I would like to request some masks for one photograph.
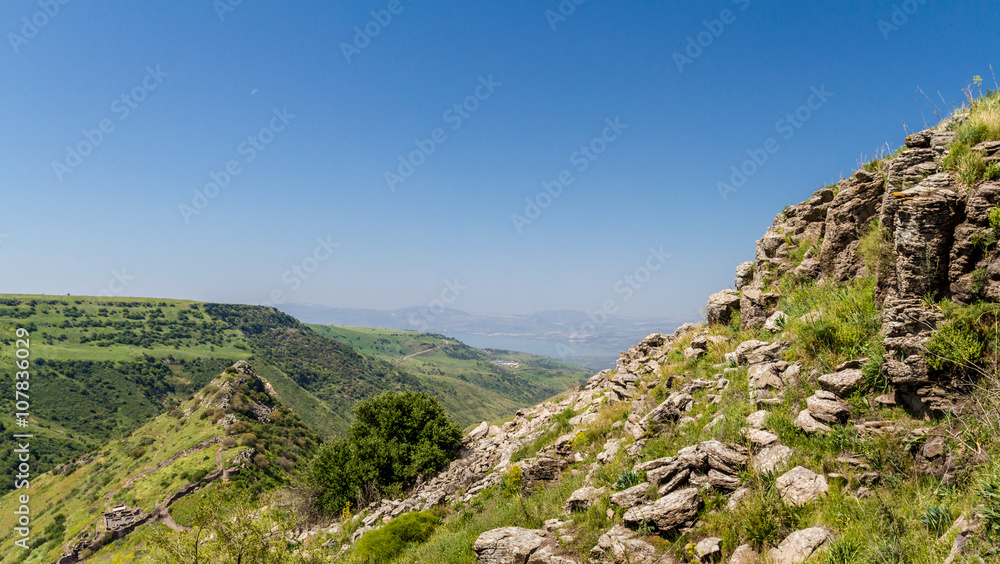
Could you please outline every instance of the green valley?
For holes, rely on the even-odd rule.
[[[17,327],[30,331],[31,376],[31,422],[35,436],[35,472],[44,472],[103,446],[108,440],[121,439],[149,421],[187,401],[221,371],[239,360],[251,360],[255,371],[269,381],[281,401],[316,432],[325,437],[334,436],[348,427],[353,403],[388,389],[422,391],[441,398],[449,413],[463,426],[500,419],[574,385],[590,375],[586,370],[549,359],[518,353],[481,351],[437,335],[398,331],[308,326],[272,308],[153,299],[68,296],[4,295],[0,297],[0,360],[5,388],[12,388],[13,348]],[[0,395],[0,431],[13,428],[13,397]],[[5,441],[0,447],[4,473],[11,477],[13,445]]]

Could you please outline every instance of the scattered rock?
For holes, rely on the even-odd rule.
[[[613,505],[627,509],[643,504],[647,501],[646,495],[651,487],[651,483],[646,482],[637,485],[611,495],[608,501]]]
[[[753,449],[758,450],[765,448],[778,443],[779,439],[777,436],[767,431],[760,429],[744,429],[743,435],[749,440]]]
[[[694,551],[696,556],[700,562],[712,562],[720,560],[722,555],[721,546],[722,538],[710,537],[700,540],[695,546]]]
[[[568,512],[587,510],[597,499],[606,493],[606,488],[597,489],[589,486],[585,486],[573,492],[565,504],[564,509]]]
[[[732,318],[734,312],[739,311],[740,303],[740,297],[737,291],[728,289],[709,296],[706,312],[707,321],[711,325],[717,324],[728,325]]]
[[[819,378],[819,382],[822,388],[827,391],[835,394],[841,398],[846,398],[854,392],[859,389],[863,381],[863,376],[861,368],[848,368],[832,373],[824,375]]]
[[[746,420],[748,425],[753,428],[757,429],[761,429],[764,427],[768,413],[767,411],[763,410],[759,410],[747,416]]]
[[[657,551],[652,545],[641,539],[635,538],[635,533],[622,525],[616,524],[613,528],[602,535],[595,546],[591,549],[590,556],[592,561],[601,563],[626,564],[652,564],[656,563],[667,564],[673,564],[673,559],[666,555],[664,560],[658,560]]]
[[[817,390],[815,394],[806,400],[808,410],[815,419],[831,424],[836,423],[846,423],[850,412],[850,405],[845,402],[832,393],[822,390]]]
[[[781,311],[777,311],[765,320],[764,329],[772,333],[780,333],[783,329],[788,315]]]
[[[746,496],[750,493],[750,489],[746,487],[739,488],[731,494],[727,503],[727,509],[731,511],[735,510]]]
[[[801,466],[797,466],[776,480],[776,486],[783,501],[790,505],[799,506],[810,502],[827,493],[829,488],[825,477]]]
[[[753,459],[753,468],[759,472],[774,472],[783,469],[788,463],[793,452],[791,448],[784,445],[775,444],[760,451]]]
[[[754,267],[755,263],[752,261],[746,261],[738,265],[736,269],[736,276],[734,282],[735,287],[737,292],[741,289],[752,281],[754,276]]]
[[[775,548],[768,551],[768,555],[773,564],[797,564],[805,561],[818,549],[833,538],[832,531],[822,527],[814,527],[794,532],[787,537]]]
[[[688,410],[693,402],[693,398],[690,394],[679,392],[675,392],[670,394],[667,399],[642,418],[639,424],[642,428],[647,428],[650,423],[665,424],[675,422],[680,418],[682,413]]]
[[[750,545],[744,544],[736,548],[730,558],[729,564],[757,564],[760,562],[760,558]]]
[[[484,421],[472,431],[469,434],[470,440],[476,441],[486,436],[489,431],[489,424]]]
[[[702,504],[702,499],[697,488],[692,487],[671,493],[648,505],[630,508],[623,516],[624,523],[631,527],[639,527],[644,521],[648,521],[660,531],[666,533],[672,533],[691,522],[696,518]]]
[[[811,414],[809,410],[801,410],[794,422],[795,426],[809,434],[820,432],[823,433],[828,433],[831,429],[826,425],[816,420]]]
[[[482,564],[525,564],[528,560],[546,541],[543,531],[525,529],[517,527],[505,527],[484,532],[477,539],[474,544],[474,549],[477,555],[477,563]]]

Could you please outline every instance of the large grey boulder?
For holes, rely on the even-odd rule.
[[[734,312],[739,311],[740,303],[740,297],[737,291],[729,289],[714,294],[709,297],[706,309],[706,314],[707,320],[710,325],[719,324],[727,325],[731,321]]]
[[[851,406],[832,393],[824,390],[817,390],[815,394],[806,400],[807,406],[809,411],[814,418],[829,424],[847,422]]]
[[[808,409],[799,412],[793,424],[808,434],[819,433],[827,433],[831,431],[830,427],[816,420],[812,415]]]
[[[813,527],[791,533],[775,548],[767,552],[772,564],[797,564],[803,562],[811,556],[814,552],[833,538],[832,531],[823,527]]]
[[[627,509],[643,504],[647,501],[646,494],[652,486],[647,481],[637,485],[611,495],[608,501],[613,505]]]
[[[525,564],[531,555],[546,542],[545,531],[524,529],[519,527],[505,527],[484,532],[476,540],[473,547],[477,555],[477,563],[482,564]]]
[[[846,398],[861,387],[864,379],[861,368],[851,368],[820,376],[819,383],[824,390],[831,392],[842,398]]]
[[[630,509],[623,516],[624,523],[631,527],[639,527],[644,521],[648,521],[660,531],[666,533],[676,532],[680,528],[693,521],[697,516],[702,504],[702,499],[697,488],[693,487],[676,491],[661,498],[651,504]]]
[[[827,481],[825,477],[801,466],[797,466],[777,479],[775,484],[782,500],[789,505],[798,506],[808,503],[827,493],[829,489]]]
[[[748,369],[748,382],[751,393],[755,393],[765,390],[770,390],[779,391],[785,388],[785,384],[782,378],[783,369],[787,366],[787,363],[765,363],[751,365]]]
[[[753,468],[759,472],[763,473],[774,472],[783,469],[788,463],[791,457],[793,451],[789,446],[778,444],[767,447],[760,451],[753,459]]]

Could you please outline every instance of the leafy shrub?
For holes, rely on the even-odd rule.
[[[997,235],[995,231],[984,231],[982,232],[975,232],[970,236],[970,240],[974,246],[983,252],[987,252],[996,246],[997,242]]]
[[[988,213],[988,219],[990,227],[996,232],[1000,232],[1000,207],[993,207]]]
[[[309,471],[311,481],[318,491],[317,504],[319,508],[330,513],[338,512],[347,502],[359,501],[358,506],[380,492],[400,493],[415,482],[418,476],[436,471],[455,458],[461,445],[462,431],[456,422],[447,416],[440,401],[424,393],[388,391],[357,403],[354,409],[355,418],[346,437],[332,440],[323,446],[312,462]]]
[[[950,367],[956,367],[962,369],[974,369],[983,357],[990,342],[990,335],[997,326],[1000,309],[997,305],[981,302],[965,307],[946,301],[941,304],[947,320],[938,327],[938,331],[925,344],[927,352],[925,356],[928,366],[940,370]]]
[[[618,491],[624,490],[639,484],[643,481],[639,475],[639,474],[632,470],[624,470],[618,477],[617,481],[614,483],[613,488]]]
[[[978,511],[984,522],[984,528],[987,535],[994,539],[1000,540],[1000,480],[994,477],[983,480],[977,489],[976,493],[982,497],[984,501],[984,506]]]
[[[933,505],[928,507],[924,515],[919,519],[920,523],[926,526],[928,531],[939,537],[952,524],[952,514],[949,506],[937,505]]]
[[[879,341],[868,351],[869,356],[867,362],[862,366],[863,384],[864,389],[870,392],[885,393],[892,389],[892,384],[888,377],[882,373],[881,369],[884,362],[884,355],[886,353],[883,342]]]
[[[512,464],[504,474],[501,481],[500,486],[501,491],[508,497],[512,497],[520,494],[523,490],[524,484],[522,470],[520,466]]]
[[[352,554],[357,560],[366,564],[380,564],[390,562],[404,550],[408,545],[421,543],[430,538],[438,524],[439,520],[432,512],[412,512],[401,516],[391,521],[380,529],[370,532],[363,536],[356,546]]]

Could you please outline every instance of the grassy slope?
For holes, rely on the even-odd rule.
[[[399,330],[315,325],[309,325],[319,334],[348,345],[363,354],[385,360],[401,370],[414,375],[421,381],[421,390],[441,398],[449,412],[464,426],[509,416],[519,408],[540,402],[570,387],[575,387],[591,375],[590,371],[570,364],[525,353],[475,349],[441,335]],[[493,360],[518,362],[521,366],[508,368],[491,364]]]
[[[273,417],[275,423],[264,425],[251,421],[235,406],[246,405],[246,400],[233,399],[229,410],[220,410],[210,405],[212,396],[219,388],[218,383],[234,378],[226,374],[188,401],[146,423],[124,438],[110,441],[86,461],[58,474],[49,473],[34,478],[28,492],[31,497],[33,541],[39,543],[26,560],[17,560],[25,554],[12,546],[16,537],[12,529],[15,505],[15,492],[0,498],[0,562],[48,563],[56,559],[65,544],[82,532],[95,530],[103,513],[111,507],[121,504],[139,507],[147,513],[174,492],[218,468],[216,457],[220,457],[223,467],[229,467],[236,456],[251,447],[268,459],[267,472],[253,466],[235,479],[248,486],[253,483],[281,483],[287,476],[277,462],[285,457],[300,467],[307,462],[320,438],[304,428],[299,420],[292,415]],[[215,418],[230,412],[247,422],[241,430],[249,433],[236,435],[227,442],[211,444],[181,456],[177,455],[208,440],[226,438],[226,429],[212,422]],[[65,532],[47,537],[43,532],[60,514],[66,517]]]
[[[775,476],[746,470],[740,475],[751,493],[735,512],[725,509],[727,497],[707,492],[699,526],[693,532],[668,539],[650,535],[645,540],[682,558],[688,544],[710,536],[721,537],[725,560],[738,545],[747,542],[766,550],[791,531],[814,525],[829,526],[838,535],[830,550],[807,560],[811,563],[941,562],[948,553],[956,531],[937,536],[920,521],[932,506],[948,507],[953,519],[984,502],[975,489],[981,479],[997,479],[995,467],[980,463],[967,467],[957,485],[945,486],[937,479],[916,473],[912,459],[915,446],[904,441],[907,429],[925,427],[934,435],[991,426],[974,421],[925,421],[912,418],[901,408],[878,407],[869,398],[881,391],[869,388],[850,398],[852,418],[891,421],[905,430],[885,436],[858,432],[850,425],[838,426],[828,435],[808,436],[790,423],[819,384],[809,376],[787,390],[783,403],[770,409],[767,426],[795,451],[788,468],[799,464],[820,472],[839,472],[844,480],[831,480],[829,496],[797,509],[787,509],[774,492]],[[563,506],[570,493],[582,484],[582,478],[607,440],[625,437],[611,425],[629,415],[627,403],[603,407],[598,421],[585,425],[582,437],[573,444],[587,459],[568,468],[560,480],[511,498],[499,485],[485,490],[468,504],[459,504],[446,511],[441,525],[427,542],[407,548],[392,563],[442,562],[475,564],[474,541],[483,531],[506,526],[540,528],[546,519],[567,519]],[[691,337],[679,341],[660,371],[645,378],[653,387],[649,393],[659,403],[680,385],[666,383],[673,379],[713,378],[724,355],[743,340],[784,338],[797,342],[786,354],[786,359],[821,368],[856,357],[875,337],[878,327],[869,321],[879,315],[871,299],[871,280],[860,280],[849,286],[803,287],[782,300],[781,307],[793,311],[819,305],[833,309],[861,304],[861,314],[854,319],[839,318],[831,330],[846,338],[831,343],[817,336],[813,325],[795,322],[781,335],[716,326],[710,332],[730,338],[730,342],[710,346],[708,355],[696,361],[686,361],[681,353]],[[709,388],[694,392],[696,403],[689,414],[700,422],[683,426],[669,426],[649,437],[640,455],[640,461],[675,455],[679,449],[709,439],[748,444],[741,432],[746,416],[757,409],[749,396],[746,367],[725,375],[732,381],[717,403],[708,401]],[[621,520],[623,510],[616,508],[611,519],[606,514],[615,481],[636,462],[624,455],[624,447],[611,462],[598,468],[592,485],[612,490],[600,497],[590,510],[571,514],[573,540],[566,547],[584,559],[600,535]],[[861,470],[836,461],[841,454],[856,455],[879,474],[880,483],[871,486],[874,496],[859,500],[847,491],[861,486]],[[995,456],[1000,443],[994,436],[985,447]],[[549,442],[571,430],[567,427],[549,435]],[[704,425],[721,413],[726,415],[717,425]],[[949,441],[949,448],[962,448],[958,442]]]

